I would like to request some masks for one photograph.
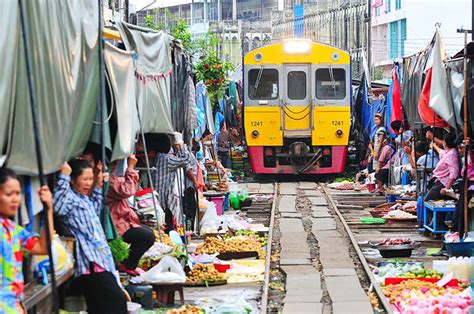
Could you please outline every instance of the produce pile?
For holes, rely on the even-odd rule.
[[[382,288],[384,294],[400,313],[408,314],[429,313],[460,313],[458,314],[468,313],[471,308],[471,297],[464,294],[462,288],[449,288],[440,287],[436,284],[417,280],[407,280],[395,285],[388,285]]]
[[[414,241],[408,238],[404,239],[385,239],[378,242],[377,245],[410,245],[414,244]]]
[[[155,237],[155,242],[160,242],[160,232],[161,234],[162,243],[165,244],[169,246],[176,247],[176,243],[175,245],[171,240],[170,236],[162,231],[158,232],[157,230],[153,230]]]
[[[256,232],[251,230],[245,229],[240,229],[242,230],[238,230],[236,233],[237,236],[246,236],[254,239],[260,242],[262,247],[266,246],[268,243],[268,236],[261,236]]]
[[[384,216],[381,218],[388,219],[416,219],[417,217],[417,216],[399,209],[395,209],[397,210],[392,210],[390,211]]]
[[[403,278],[429,278],[440,279],[445,275],[441,272],[435,270],[429,269],[421,269],[419,270],[415,270],[400,274],[396,277]]]
[[[396,262],[394,263],[389,263],[385,265],[379,267],[375,269],[373,273],[379,283],[384,282],[385,278],[390,278],[399,277],[402,273],[415,272],[423,269],[423,263],[419,262],[411,263]]]
[[[209,282],[220,281],[225,280],[224,275],[220,273],[216,270],[212,264],[196,264],[193,268],[187,275],[187,281],[194,283]]]
[[[226,239],[222,239],[214,237],[207,237],[203,243],[197,246],[196,251],[197,254],[212,254],[219,253],[242,252],[258,252],[259,258],[264,260],[265,256],[265,253],[261,246],[260,242],[254,238],[245,236],[237,236]]]
[[[175,309],[169,310],[165,313],[168,314],[204,314],[205,312],[206,311],[202,308],[198,306],[192,305],[184,305],[179,308],[180,309]]]

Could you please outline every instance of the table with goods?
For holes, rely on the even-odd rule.
[[[247,313],[257,311],[259,295],[264,280],[266,251],[268,242],[268,227],[246,216],[246,212],[233,209],[218,212],[215,203],[209,200],[213,193],[207,193],[206,197],[201,197],[199,206],[202,212],[198,234],[185,233],[185,238],[174,232],[167,233],[155,231],[155,244],[144,254],[138,266],[146,272],[139,276],[129,279],[123,283],[135,286],[152,286],[154,304],[154,308],[140,309],[140,313],[221,313],[228,311],[235,313]],[[169,292],[166,287],[171,287],[172,292],[184,293],[185,304],[171,299],[171,304],[164,304],[159,291]],[[246,200],[258,204],[258,200],[272,201],[269,195],[249,195],[246,193],[233,204],[239,204],[239,200]],[[141,303],[137,298],[134,303]]]

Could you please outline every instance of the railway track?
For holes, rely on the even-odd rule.
[[[385,237],[387,232],[406,232],[407,228],[398,227],[393,230],[377,230],[372,227],[359,226],[355,223],[356,217],[354,211],[363,216],[369,208],[382,203],[385,199],[367,194],[353,194],[337,192],[326,189],[324,185],[310,182],[284,183],[275,184],[274,200],[269,221],[270,227],[265,276],[262,294],[261,313],[351,313],[393,313],[392,309],[375,278],[369,265],[378,259],[371,255],[361,238],[376,234],[379,237]],[[375,307],[370,304],[368,294],[376,295],[379,304]],[[291,241],[294,237],[302,239],[299,243]],[[281,279],[283,288],[279,291],[278,284]],[[347,293],[340,292],[347,288]],[[303,270],[304,274],[298,274]],[[296,281],[297,287],[293,287]]]

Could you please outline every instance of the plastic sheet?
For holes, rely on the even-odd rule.
[[[116,24],[125,45],[128,51],[136,51],[137,57],[135,68],[135,76],[137,92],[136,97],[141,115],[143,130],[146,133],[170,133],[174,132],[171,115],[170,87],[172,67],[170,55],[170,47],[168,35],[162,32],[158,32],[122,22],[117,22]]]
[[[40,134],[42,142],[43,165],[45,173],[55,172],[65,160],[80,153],[86,145],[91,129],[98,99],[98,17],[98,1],[89,0],[60,2],[54,1],[28,1],[24,3],[28,22],[35,89],[37,102]],[[21,174],[36,175],[37,171],[36,163],[31,161],[35,155],[29,97],[23,43],[21,39],[19,20],[16,10],[11,8],[8,3],[16,8],[17,2],[8,1],[2,4],[1,24],[8,35],[6,44],[1,34],[2,65],[10,64],[0,78],[0,95],[7,98],[1,98],[7,105],[15,102],[15,111],[13,119],[13,133],[10,139],[11,147],[7,165]],[[4,139],[4,130],[0,130],[0,140]],[[5,78],[11,79],[12,83],[6,83]],[[0,117],[4,121],[3,108]],[[10,93],[5,93],[5,88],[10,89]],[[8,14],[5,22],[3,14]]]

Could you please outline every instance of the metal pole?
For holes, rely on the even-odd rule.
[[[34,74],[32,71],[32,66],[30,54],[30,45],[26,14],[25,13],[25,8],[22,0],[19,0],[20,19],[22,31],[22,37],[24,44],[25,62],[26,66],[30,103],[30,107],[32,118],[32,124],[34,136],[35,150],[37,162],[39,180],[41,186],[47,185],[47,183],[44,175],[42,154],[41,150],[39,120],[37,109],[35,90],[33,82],[34,78]],[[47,209],[47,205],[43,202],[42,204],[43,208],[43,217],[46,230],[45,234],[48,250],[48,257],[50,262],[51,280],[53,303],[52,309],[53,313],[58,313],[59,311],[57,286],[52,249],[52,242],[50,230],[51,226],[49,224]]]
[[[371,48],[372,40],[371,31],[372,25],[371,16],[372,0],[367,0],[367,51],[367,57],[369,72],[368,78],[370,82],[372,78],[371,71],[372,73],[372,54]]]
[[[463,55],[464,63],[464,94],[463,98],[464,112],[464,140],[466,144],[468,137],[468,104],[467,97],[468,89],[467,52],[467,41],[468,31],[464,30],[464,57]],[[470,148],[469,142],[465,147],[464,158],[464,181],[463,179],[464,187],[463,207],[464,213],[464,237],[466,237],[468,232],[468,188],[469,184],[468,171],[468,156]]]

